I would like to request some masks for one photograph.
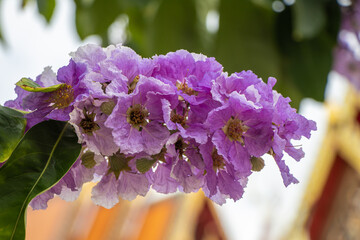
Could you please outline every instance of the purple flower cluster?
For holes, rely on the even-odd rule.
[[[236,200],[241,199],[249,176],[252,172],[261,170],[264,165],[263,154],[271,154],[278,165],[285,185],[298,182],[282,159],[285,152],[296,160],[300,160],[304,154],[302,150],[293,146],[291,140],[310,136],[310,131],[316,129],[315,123],[298,114],[289,104],[290,100],[272,89],[277,80],[269,78],[267,84],[250,71],[243,71],[229,76],[215,59],[181,50],[147,59],[141,57],[128,47],[120,46],[111,46],[104,48],[94,45],[88,45],[78,49],[72,56],[69,65],[62,67],[56,75],[49,67],[35,80],[42,87],[64,83],[62,87],[53,92],[28,92],[17,88],[18,98],[9,102],[5,105],[29,111],[28,128],[41,121],[48,119],[68,121],[73,125],[83,148],[81,155],[73,167],[58,184],[48,191],[40,195],[31,202],[33,208],[46,208],[48,200],[56,194],[71,201],[81,189],[83,184],[94,179],[101,179],[92,190],[92,199],[96,204],[109,208],[115,205],[120,198],[131,200],[139,195],[144,196],[151,188],[161,193],[170,193],[180,191],[187,193],[197,191],[201,188],[209,198],[221,205],[229,198]]]
[[[358,91],[360,90],[360,54],[359,50],[360,38],[360,1],[349,1],[349,6],[342,6],[341,9],[341,19],[340,30],[338,36],[338,42],[336,47],[334,51],[333,64],[333,70],[345,77],[349,80]]]

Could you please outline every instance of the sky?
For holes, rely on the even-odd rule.
[[[280,173],[273,159],[265,158],[265,167],[261,172],[252,174],[242,199],[234,203],[230,201],[222,206],[217,206],[216,208],[227,236],[231,239],[261,240],[270,239],[279,239],[289,228],[296,215],[303,193],[305,189],[323,137],[327,126],[327,113],[323,104],[310,99],[306,99],[301,102],[300,112],[304,116],[317,122],[318,130],[313,133],[310,140],[305,139],[295,143],[302,146],[306,154],[305,158],[298,162],[291,159],[286,160],[294,176],[298,178],[301,183],[287,187],[283,185]],[[77,35],[74,22],[74,4],[72,0],[65,0],[57,1],[57,6],[51,24],[47,25],[44,18],[37,13],[35,1],[30,2],[26,8],[21,10],[21,0],[3,0],[0,6],[1,28],[6,39],[6,46],[0,44],[0,71],[1,75],[0,82],[0,104],[3,105],[5,101],[16,98],[14,91],[14,84],[23,77],[29,77],[33,79],[43,71],[44,67],[49,66],[56,72],[58,68],[68,64],[70,52],[76,51],[78,47],[87,43],[97,43],[101,41],[96,37],[89,37],[83,43]],[[326,92],[327,98],[333,101],[340,101],[343,97],[341,89],[346,89],[344,82],[332,77]]]

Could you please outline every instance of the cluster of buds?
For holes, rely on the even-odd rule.
[[[201,188],[207,197],[219,204],[225,203],[228,198],[236,201],[242,197],[249,176],[255,171],[260,171],[264,166],[263,155],[270,154],[278,165],[285,185],[297,183],[297,179],[291,174],[283,158],[285,152],[297,161],[305,155],[302,150],[292,145],[291,140],[297,140],[304,136],[309,138],[311,131],[316,129],[316,123],[299,115],[289,104],[290,100],[272,89],[277,80],[269,78],[266,84],[251,71],[244,71],[229,75],[215,59],[181,50],[149,58],[142,58],[131,49],[123,46],[111,46],[104,48],[94,45],[87,45],[72,53],[70,64],[59,69],[56,75],[48,66],[32,83],[36,88],[52,87],[57,90],[47,92],[41,91],[29,92],[17,86],[18,99],[6,102],[6,106],[27,111],[28,128],[44,120],[51,119],[71,122],[74,127],[83,149],[79,158],[70,170],[54,187],[35,198],[31,203],[34,209],[46,208],[48,200],[56,194],[68,200],[75,198],[84,183],[95,179],[99,181],[92,191],[92,199],[96,204],[109,208],[115,205],[120,198],[131,200],[139,195],[144,196],[151,188],[160,193],[170,193],[178,191],[188,193],[197,191]]]

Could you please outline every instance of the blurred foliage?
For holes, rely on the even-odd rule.
[[[232,72],[251,69],[265,80],[270,76],[278,78],[277,88],[283,95],[290,96],[293,101],[293,106],[297,107],[302,97],[309,97],[322,101],[328,73],[332,65],[332,50],[336,42],[340,18],[340,6],[333,0],[200,0],[74,0],[76,8],[76,28],[81,40],[93,34],[100,36],[104,46],[117,43],[113,36],[121,35],[121,29],[125,29],[125,39],[124,44],[130,46],[142,56],[147,57],[157,54],[162,54],[179,49],[186,49],[193,52],[200,52],[206,55],[215,57],[224,67],[225,71]],[[37,0],[39,13],[49,22],[52,16],[55,6],[55,0]],[[215,20],[219,17],[218,29],[207,28],[207,20]],[[31,0],[21,0],[24,7]]]
[[[39,13],[42,15],[43,15],[47,22],[50,22],[51,19],[56,5],[56,1],[54,0],[37,0],[37,4]]]

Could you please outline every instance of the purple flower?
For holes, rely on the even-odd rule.
[[[360,74],[360,60],[356,57],[354,51],[346,47],[340,45],[335,49],[334,53],[335,57],[334,58],[333,69],[337,72],[345,77],[359,90],[360,88],[360,80],[359,82]]]
[[[143,174],[136,171],[134,163],[136,159],[132,156],[126,155],[122,153],[118,152],[113,155],[109,157],[107,161],[108,165],[107,170],[103,172],[101,180],[98,183],[92,190],[92,199],[95,204],[102,206],[106,208],[110,208],[115,205],[118,201],[119,197],[126,200],[131,200],[135,199],[137,195],[145,196],[148,191],[150,187],[149,177],[148,174]]]
[[[198,146],[199,146],[194,140],[190,140],[182,138],[178,132],[171,135],[166,145],[166,152],[164,158],[164,163],[159,163],[158,168],[162,169],[154,172],[153,180],[157,180],[159,178],[166,178],[168,182],[167,187],[173,192],[177,186],[180,191],[188,193],[198,191],[203,185],[203,180],[204,164],[202,159],[199,153]],[[159,187],[160,183],[157,183],[154,188],[155,190],[160,189],[161,192],[163,192],[163,188]]]
[[[251,166],[250,161],[250,157],[253,156],[259,157],[266,153],[270,150],[273,134],[271,121],[272,113],[270,110],[258,107],[251,102],[246,100],[244,96],[235,92],[231,93],[227,102],[221,107],[217,108],[210,112],[206,124],[213,133],[212,141],[216,147],[219,154],[228,157],[236,169],[244,173],[245,175],[250,173]]]
[[[140,77],[139,81],[133,93],[129,95],[118,97],[118,101],[113,111],[105,123],[105,125],[113,130],[113,135],[115,142],[120,148],[123,153],[130,154],[144,152],[151,155],[159,153],[169,136],[169,130],[164,126],[163,115],[161,108],[161,99],[166,99],[171,102],[177,101],[174,91],[168,84],[165,84],[158,80],[153,78]]]
[[[22,104],[23,109],[27,109],[33,111],[25,116],[28,120],[28,126],[30,127],[46,119],[51,119],[63,121],[69,120],[69,113],[72,111],[74,102],[82,98],[88,90],[80,85],[80,80],[83,74],[86,70],[85,66],[80,64],[78,65],[71,60],[68,66],[59,69],[57,77],[52,72],[49,68],[45,69],[42,75],[38,77],[40,80],[40,86],[46,87],[62,83],[65,84],[53,92],[33,92],[24,97]]]
[[[278,93],[274,91],[274,116],[272,120],[273,124],[274,132],[274,136],[272,146],[270,153],[274,158],[281,172],[283,179],[285,185],[287,186],[291,183],[296,183],[299,181],[289,173],[289,169],[282,158],[283,156],[283,151],[287,152],[293,158],[298,161],[305,155],[301,148],[297,148],[292,145],[291,140],[300,140],[302,136],[310,138],[310,132],[316,130],[316,124],[314,121],[308,120],[295,112],[297,111],[289,106],[290,98],[285,98]]]
[[[114,175],[112,174],[107,174],[109,175],[104,175],[100,181],[92,190],[92,196],[91,198],[94,203],[101,206],[109,209],[119,202],[119,197],[117,191],[117,182]]]
[[[164,164],[159,164],[156,169],[154,173],[153,175],[152,173],[152,188],[158,192],[161,193],[172,193],[177,191],[179,184],[178,180],[175,180],[177,179],[171,177],[171,172],[172,164],[170,161]]]
[[[289,169],[285,162],[282,158],[283,158],[283,151],[286,147],[286,140],[285,140],[281,138],[276,134],[275,133],[274,137],[272,149],[273,153],[272,153],[281,173],[281,175],[283,179],[284,185],[287,186],[294,182],[294,184],[298,183],[298,180],[291,174]]]
[[[231,162],[227,158],[227,157],[219,154],[215,146],[209,140],[207,143],[199,147],[201,154],[204,160],[206,173],[205,178],[206,183],[204,187],[206,190],[205,192],[209,198],[214,197],[219,204],[223,204],[226,198],[230,198],[236,201],[242,197],[244,191],[243,188],[247,185],[240,181],[243,177],[241,172],[236,172]]]
[[[212,87],[211,91],[214,99],[220,102],[226,102],[232,92],[237,92],[241,94],[244,94],[248,97],[249,94],[246,94],[247,89],[255,86],[258,84],[264,84],[261,79],[260,79],[251,71],[243,71],[239,73],[235,73],[228,77],[227,74],[223,74],[216,79]],[[251,94],[253,98],[254,96],[256,94]],[[255,99],[248,99],[253,100]]]
[[[155,66],[155,64],[149,59],[143,58],[137,54],[131,49],[124,46],[118,45],[114,48],[108,47],[107,52],[108,58],[104,61],[100,63],[100,70],[102,81],[103,88],[106,93],[111,96],[117,96],[125,94],[128,94],[133,92],[140,77],[143,76],[150,77]]]
[[[153,76],[165,82],[170,82],[174,88],[176,88],[178,93],[185,101],[196,105],[208,100],[211,99],[210,91],[211,89],[211,80],[216,79],[222,72],[222,66],[213,58],[209,58],[203,55],[190,53],[185,50],[179,50],[175,52],[171,52],[166,55],[162,55],[154,57],[154,60],[157,66],[153,73]]]
[[[207,140],[207,136],[208,132],[203,123],[206,119],[207,114],[212,108],[205,104],[201,104],[196,106],[191,106],[182,101],[178,102],[176,107],[173,108],[168,100],[161,99],[164,122],[169,130],[178,130],[183,138],[193,138],[196,142],[201,143],[205,143]]]
[[[118,183],[118,188],[117,188],[119,196],[124,199],[130,201],[134,199],[139,195],[141,196],[145,196],[149,190],[150,188],[150,183],[146,174],[135,173],[129,172],[123,172],[119,179]]]
[[[79,102],[74,105],[74,110],[70,114],[70,122],[74,127],[76,132],[79,139],[79,143],[86,144],[87,148],[96,154],[101,154],[107,156],[109,156],[117,152],[119,148],[115,143],[112,134],[112,129],[105,126],[105,122],[111,113],[112,109],[115,105],[115,101],[111,99],[105,100],[96,100],[89,98],[84,101]]]
[[[76,52],[74,52],[70,53],[70,57],[71,55],[73,61],[77,63],[83,63],[87,65],[87,67],[91,69],[91,71],[96,72],[100,72],[101,70],[100,64],[107,58],[107,54],[102,47],[94,44],[88,44],[86,45],[78,48]]]
[[[264,108],[268,108],[272,109],[273,96],[273,92],[272,87],[275,85],[276,79],[270,77],[267,85],[260,79],[251,71],[248,71],[243,71],[239,73],[235,73],[229,76],[227,74],[223,74],[214,81],[211,92],[214,99],[222,103],[226,102],[230,96],[231,93],[236,92],[242,95],[244,95],[247,100],[250,101],[258,107]]]
[[[178,191],[189,193],[203,189],[206,196],[219,204],[225,203],[229,198],[235,201],[242,197],[250,174],[254,171],[260,171],[263,165],[262,155],[268,154],[272,155],[279,168],[285,185],[299,182],[291,173],[283,158],[285,152],[298,162],[304,155],[302,149],[294,146],[291,140],[299,140],[304,136],[309,138],[311,131],[316,130],[316,123],[299,115],[290,105],[290,99],[284,97],[273,89],[277,79],[271,77],[266,84],[250,70],[229,75],[215,59],[181,50],[147,59],[140,56],[130,48],[119,45],[104,48],[94,45],[87,45],[70,54],[72,58],[67,66],[60,68],[56,74],[48,67],[35,81],[41,86],[46,87],[62,83],[61,87],[53,92],[27,92],[17,87],[17,99],[6,102],[7,106],[30,111],[26,116],[30,127],[39,122],[48,119],[68,121],[73,125],[83,149],[82,155],[70,170],[55,186],[32,200],[31,204],[35,209],[46,208],[48,200],[57,195],[69,201],[77,197],[83,184],[95,178],[100,180],[92,191],[92,198],[95,203],[107,208],[113,207],[121,198],[131,200],[139,196],[145,196],[151,187],[161,193],[170,193]],[[338,63],[339,70],[345,67]]]

